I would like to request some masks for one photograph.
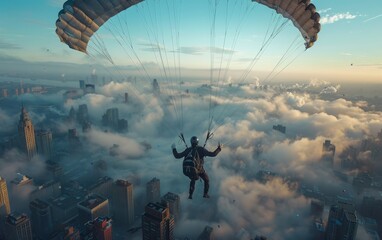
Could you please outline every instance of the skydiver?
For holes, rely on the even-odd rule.
[[[208,195],[209,187],[209,178],[203,166],[204,162],[204,157],[206,156],[210,157],[214,157],[218,155],[218,154],[221,150],[221,145],[219,144],[215,151],[211,152],[204,148],[205,147],[198,146],[199,140],[196,136],[194,136],[190,139],[191,145],[192,146],[187,148],[182,152],[178,153],[176,149],[175,144],[172,144],[172,150],[174,157],[178,159],[186,156],[195,148],[197,152],[199,157],[200,162],[199,177],[203,178],[204,184],[204,193],[203,197],[205,198],[209,198],[210,196]],[[190,181],[189,192],[189,197],[187,198],[191,199],[195,188],[195,182],[196,180],[191,179]]]

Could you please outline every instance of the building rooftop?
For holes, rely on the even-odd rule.
[[[50,199],[49,201],[52,205],[62,209],[66,210],[69,208],[75,207],[76,205],[80,200],[81,199],[77,198],[64,194],[54,199]]]
[[[17,185],[23,185],[28,183],[32,181],[32,178],[29,177],[20,173],[17,173],[17,175],[15,179],[11,181],[13,183]]]
[[[79,203],[78,204],[78,205],[88,209],[93,209],[102,203],[108,200],[108,199],[97,194],[91,194],[84,200]]]
[[[28,218],[25,214],[21,214],[17,212],[12,212],[12,213],[8,215],[7,220],[8,223],[14,225],[20,224],[22,222],[28,219]]]
[[[125,186],[126,187],[132,185],[132,183],[131,183],[126,180],[123,180],[119,179],[115,181],[115,184],[118,186]]]
[[[46,202],[39,199],[34,199],[36,200],[31,201],[29,205],[31,206],[29,207],[33,207],[39,209],[45,209],[49,207],[49,204]]]

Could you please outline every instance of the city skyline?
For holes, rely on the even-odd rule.
[[[66,236],[78,239],[149,239],[162,235],[161,239],[278,240],[326,240],[340,238],[351,240],[373,240],[382,237],[382,60],[382,50],[379,46],[382,4],[380,0],[372,0],[368,3],[351,0],[344,1],[312,0],[321,16],[319,26],[313,5],[303,9],[308,0],[261,0],[301,6],[299,22],[306,18],[304,31],[298,30],[290,20],[286,21],[272,9],[251,0],[145,0],[107,21],[90,40],[86,54],[70,48],[55,33],[58,14],[62,8],[63,0],[42,0],[36,3],[25,0],[0,2],[0,44],[0,240],[6,239],[21,226],[29,238],[58,240]],[[176,159],[171,150],[175,147],[180,153],[195,143],[195,136],[199,145],[209,151],[220,148],[219,156],[204,158],[205,180],[209,179],[208,197],[203,190],[203,181],[195,181],[195,191],[189,200],[189,189],[193,184],[183,171],[183,158]],[[110,6],[109,0],[81,0],[90,4]],[[315,44],[305,51],[304,43],[314,42],[316,30],[322,26]],[[114,4],[140,0],[112,0]]]

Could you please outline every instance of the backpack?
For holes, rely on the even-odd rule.
[[[196,148],[192,148],[190,152],[184,157],[183,164],[183,174],[188,177],[192,180],[197,180],[199,179],[200,167],[200,160],[198,152]]]

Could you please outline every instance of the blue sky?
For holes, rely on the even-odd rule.
[[[322,0],[313,2],[321,14],[322,29],[317,42],[314,47],[305,52],[301,48],[293,54],[303,52],[280,76],[296,76],[307,79],[318,78],[325,80],[372,81],[382,80],[382,49],[380,45],[382,37],[382,0],[369,0],[366,4],[358,0]],[[143,64],[155,63],[161,65],[159,51],[152,51],[161,47],[169,66],[181,65],[186,68],[211,68],[211,54],[208,49],[211,45],[210,31],[212,14],[207,0],[184,1],[159,0],[147,0],[139,6],[128,10],[119,16],[126,22],[134,48],[134,52],[127,46],[123,51],[112,34],[120,34],[115,21],[101,27],[98,33],[116,64],[121,65],[137,64],[138,60],[133,54],[138,55]],[[41,0],[37,2],[25,0],[0,1],[0,55],[2,59],[10,57],[20,58],[32,62],[59,62],[82,63],[97,61],[107,64],[90,48],[89,53],[96,58],[90,58],[83,54],[70,49],[60,41],[55,33],[55,21],[64,1],[60,0]],[[223,56],[223,64],[233,53],[233,59],[229,69],[242,69],[257,52],[261,43],[272,15],[271,9],[249,1],[238,1],[243,7],[229,7],[229,17],[226,17],[226,0],[221,0],[218,7],[214,43],[216,49],[214,67],[220,67],[220,56]],[[253,69],[251,74],[256,75],[256,71],[270,72],[299,33],[290,23],[269,46]],[[245,7],[255,5],[253,9],[246,16]],[[233,37],[238,28],[240,33],[236,44]],[[177,38],[174,30],[179,31],[179,44],[173,43]],[[225,19],[229,19],[230,27],[225,28]],[[226,54],[222,55],[218,50],[226,49]],[[172,53],[180,48],[182,54]],[[244,22],[239,29],[239,24],[244,17]],[[156,27],[152,22],[160,22]],[[224,38],[226,29],[228,34]],[[303,47],[303,38],[300,43]],[[290,54],[291,61],[294,55]]]

